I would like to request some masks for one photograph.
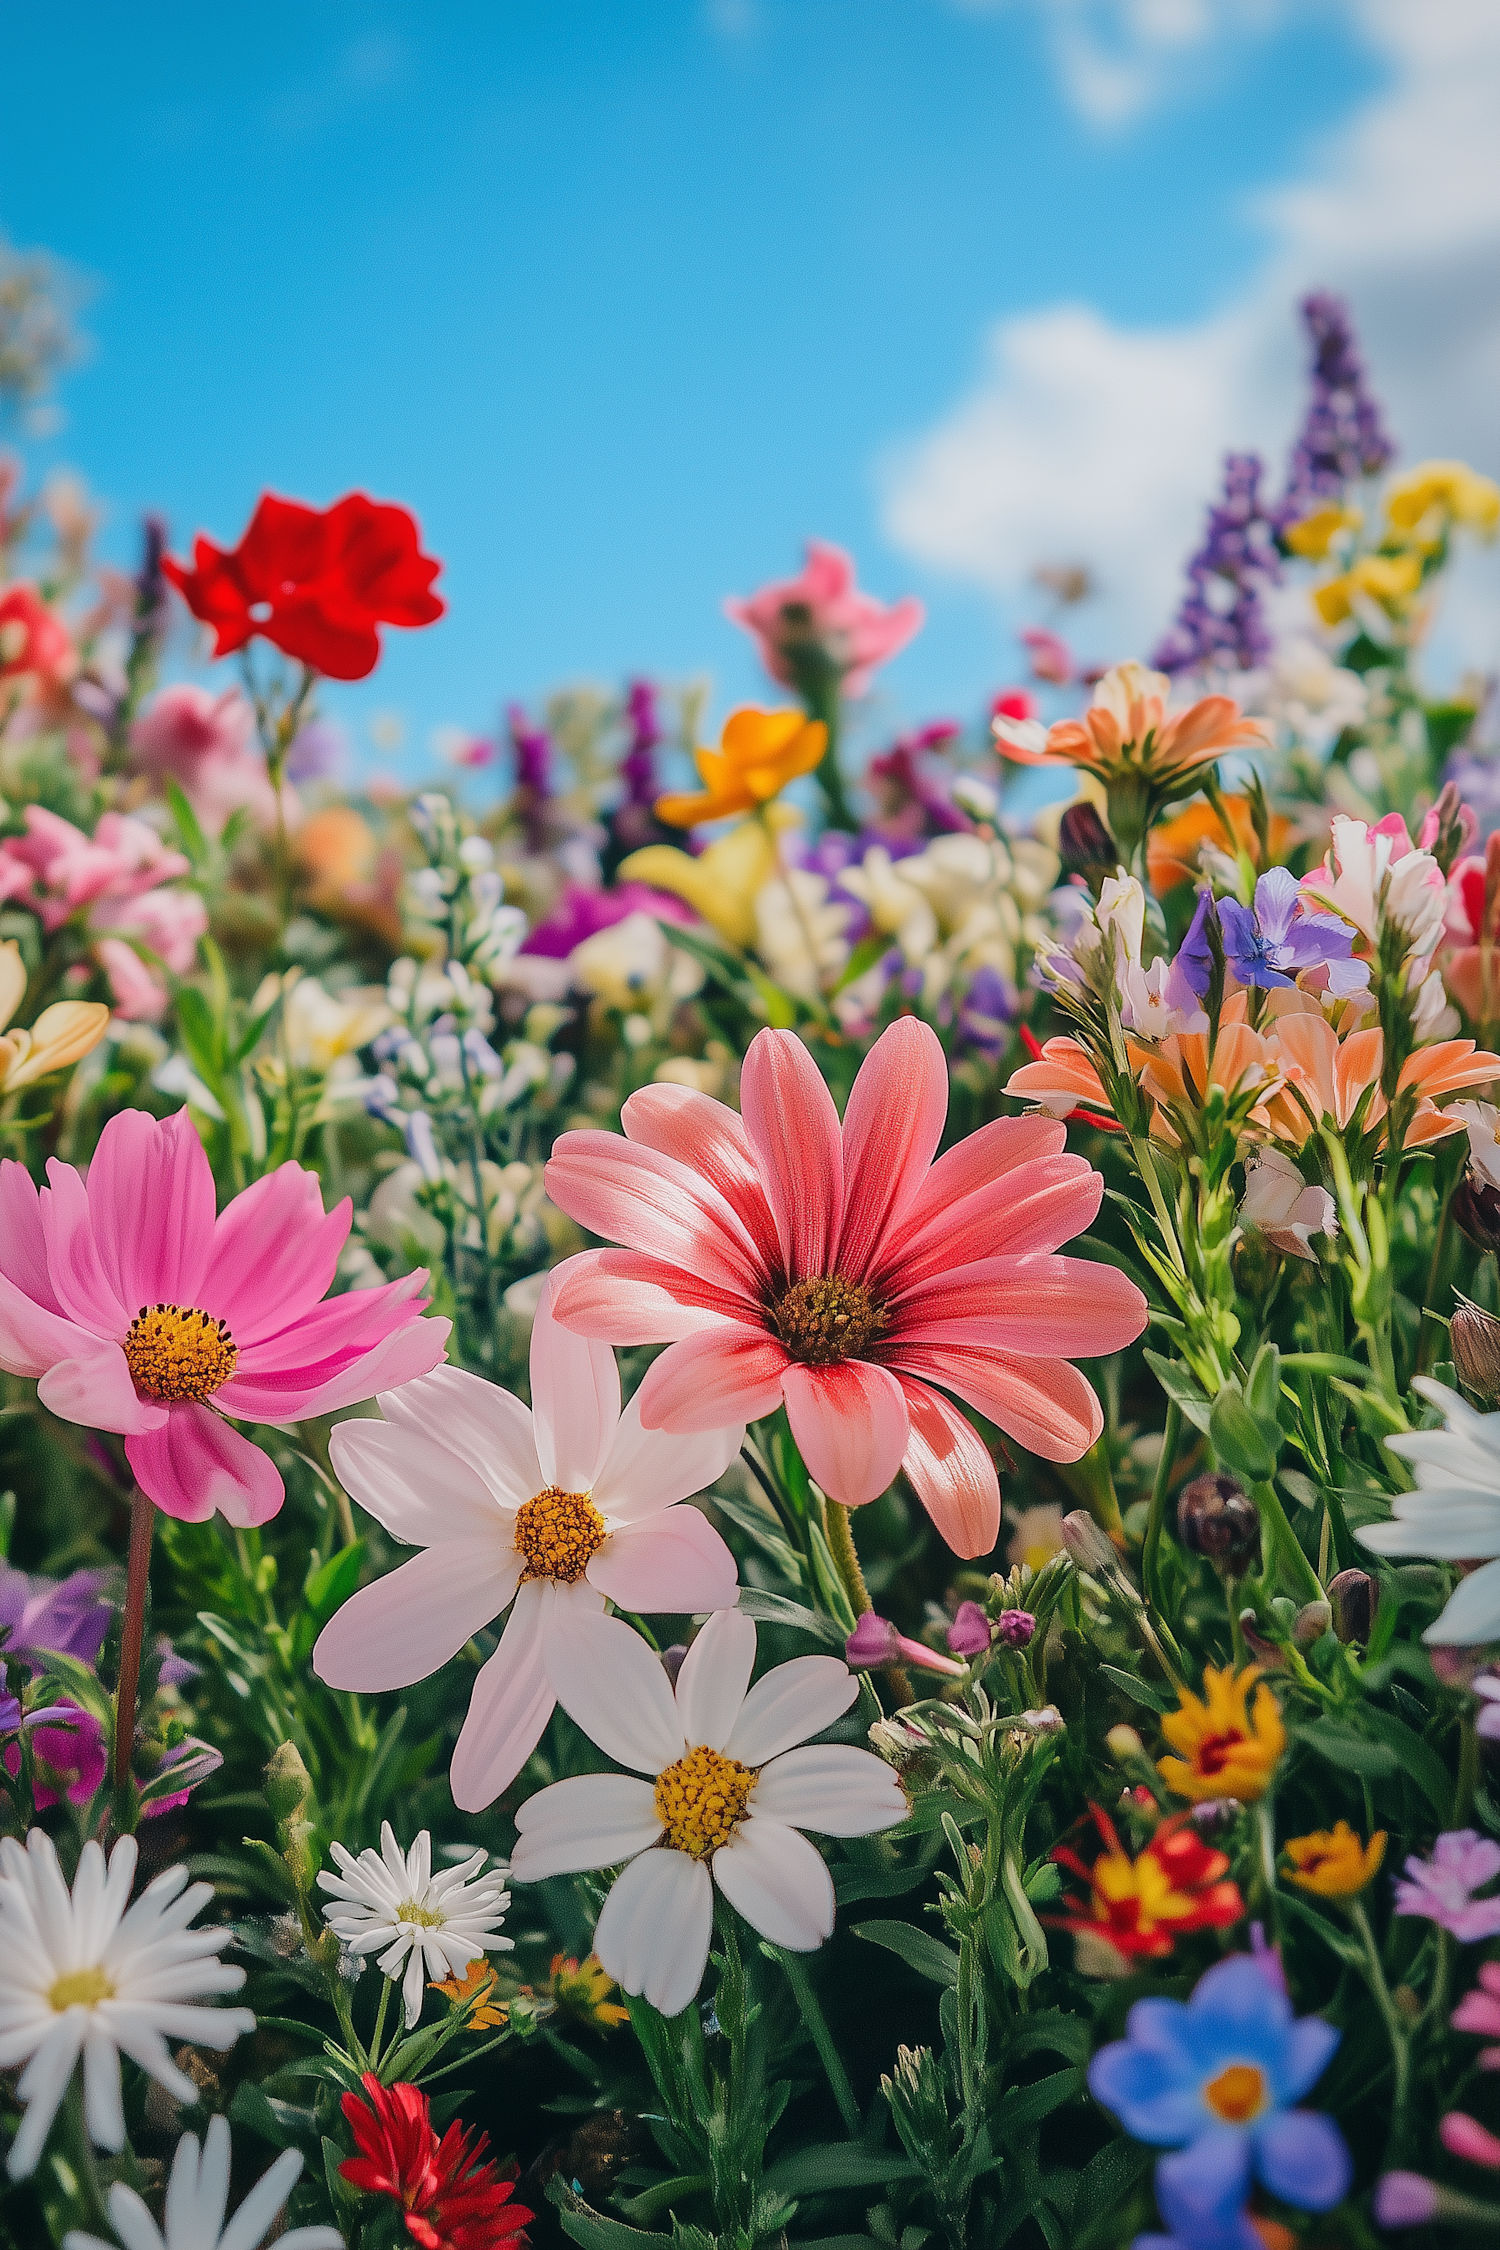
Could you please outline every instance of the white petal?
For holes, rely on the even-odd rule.
[[[657,1774],[684,1754],[685,1740],[666,1671],[638,1633],[618,1620],[580,1612],[575,1605],[559,1606],[545,1647],[548,1675],[558,1701],[589,1738],[615,1762],[641,1772]]]
[[[642,1995],[664,2016],[678,2015],[695,1998],[707,1962],[713,1915],[712,1884],[706,1866],[684,1854],[665,1849],[644,1853],[627,1866],[609,1893],[596,1926],[594,1944],[600,1962],[626,1993]]]
[[[90,2138],[96,2146],[109,2150],[118,2150],[124,2142],[124,2125],[120,2074],[117,2051],[100,2024],[93,2022],[89,2026],[84,2045],[85,2115]]]
[[[415,2027],[421,2012],[426,1974],[425,1952],[421,1946],[413,1945],[407,1964],[402,1993],[405,2011],[405,2027],[409,2031]]]
[[[345,1489],[397,1539],[407,1545],[430,1546],[453,1540],[480,1541],[492,1537],[497,1547],[514,1544],[512,1519],[483,1478],[435,1434],[368,1419],[337,1424],[330,1437],[330,1458]]]
[[[620,1417],[620,1384],[613,1348],[563,1329],[550,1311],[559,1281],[567,1271],[567,1260],[550,1274],[540,1298],[531,1337],[530,1380],[537,1453],[546,1483],[568,1491],[591,1492],[611,1446]]]
[[[210,2120],[200,2157],[194,2165],[183,2165],[184,2204],[191,2209],[197,2229],[208,2237],[217,2237],[227,2208],[230,2181],[231,2149],[228,2121],[221,2115]],[[192,2136],[184,2136],[174,2168],[174,2184],[185,2148],[193,2158],[198,2155]],[[169,2228],[173,2216],[169,2186],[167,2218]]]
[[[117,2183],[110,2188],[108,2202],[111,2222],[125,2250],[164,2250],[163,2240],[142,2199],[121,2183]]]
[[[755,1624],[748,1616],[735,1610],[719,1610],[709,1618],[691,1646],[679,1672],[676,1693],[678,1719],[686,1745],[704,1745],[718,1752],[724,1749],[744,1707],[757,1647]]]
[[[479,1672],[450,1767],[449,1786],[459,1809],[473,1813],[484,1809],[513,1781],[538,1743],[557,1701],[547,1674],[545,1659],[546,1627],[551,1614],[553,1588],[533,1580],[520,1589],[497,1648]]]
[[[436,1443],[465,1463],[505,1507],[514,1510],[546,1485],[537,1457],[532,1416],[519,1399],[495,1384],[451,1366],[442,1366],[379,1397],[385,1421]]]
[[[874,1754],[849,1745],[821,1745],[797,1748],[771,1760],[762,1770],[749,1801],[750,1814],[829,1836],[856,1836],[877,1833],[906,1819],[909,1807],[895,1772]]]
[[[680,1433],[642,1429],[638,1391],[626,1406],[594,1487],[594,1503],[612,1524],[638,1521],[665,1507],[709,1489],[738,1454],[744,1439],[744,1425],[704,1432]]]
[[[682,1503],[611,1532],[588,1566],[587,1581],[621,1608],[635,1612],[692,1614],[733,1607],[739,1596],[737,1565],[725,1542],[698,1508]]]
[[[751,1690],[725,1747],[729,1755],[757,1766],[823,1730],[845,1711],[858,1695],[858,1680],[840,1660],[828,1656],[811,1655],[790,1660],[764,1675]]]
[[[713,1877],[730,1903],[764,1938],[795,1951],[813,1950],[833,1932],[836,1898],[828,1869],[816,1849],[794,1829],[762,1817],[751,1817],[738,1827],[728,1843],[713,1856]]]
[[[218,2244],[218,2250],[257,2250],[276,2215],[284,2205],[302,2170],[303,2160],[299,2151],[290,2149],[283,2152],[244,2198]],[[283,2246],[290,2237],[282,2237]]]
[[[1422,1636],[1427,1643],[1438,1645],[1474,1645],[1500,1639],[1500,1561],[1491,1561],[1463,1581],[1450,1599],[1440,1619]]]
[[[334,1688],[369,1693],[407,1686],[434,1673],[512,1601],[524,1560],[511,1545],[492,1539],[455,1541],[428,1548],[346,1601],[324,1628],[313,1650],[313,1669]]]
[[[27,2110],[11,2150],[7,2166],[13,2178],[26,2177],[34,2170],[54,2118],[73,2073],[84,2033],[83,2012],[70,2010],[56,2020],[55,2026],[36,2050],[21,2077],[17,2091]]]
[[[585,1871],[616,1864],[656,1844],[664,1827],[656,1810],[653,1784],[627,1775],[572,1776],[541,1791],[522,1805],[516,1815],[518,1838],[510,1863],[514,1880],[529,1883],[550,1875]]]

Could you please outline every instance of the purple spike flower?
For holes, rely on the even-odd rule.
[[[1367,388],[1366,371],[1346,302],[1328,292],[1316,292],[1303,300],[1300,310],[1313,350],[1310,396],[1305,420],[1289,461],[1286,494],[1273,513],[1278,533],[1325,505],[1342,499],[1347,484],[1382,471],[1394,457],[1395,446],[1384,425],[1381,408]]]
[[[1170,674],[1213,666],[1250,671],[1269,660],[1273,643],[1262,609],[1262,590],[1281,581],[1281,566],[1273,534],[1274,526],[1259,497],[1263,465],[1258,454],[1228,454],[1225,459],[1221,502],[1210,507],[1203,542],[1187,566],[1188,586],[1176,619],[1150,661]]]

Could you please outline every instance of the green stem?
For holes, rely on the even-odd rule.
[[[1147,1529],[1142,1551],[1142,1578],[1148,1605],[1159,1613],[1163,1610],[1159,1576],[1159,1562],[1168,1492],[1183,1420],[1179,1404],[1169,1400],[1166,1415],[1163,1444],[1152,1492]]]
[[[112,2226],[99,2177],[84,2112],[81,2069],[75,2068],[62,2105],[63,2141],[70,2169],[76,2181],[81,2214],[89,2225],[112,2237]]]
[[[805,2026],[812,2038],[822,2063],[847,2133],[852,2140],[862,2132],[862,2119],[845,2069],[801,1957],[774,1945],[771,1950],[787,1978]]]
[[[378,2069],[383,2030],[392,1987],[390,1978],[382,1976],[382,1984],[375,2022],[369,2046],[371,2068]]]
[[[138,1485],[133,1492],[119,1674],[116,1698],[112,1777],[116,1798],[116,1820],[129,1813],[127,1802],[130,1778],[155,1507]],[[128,1818],[128,1826],[135,1827],[133,1815]]]
[[[1362,1898],[1347,1901],[1347,1912],[1365,1950],[1371,1990],[1383,2018],[1391,2048],[1394,2072],[1394,2086],[1390,2138],[1386,2154],[1388,2163],[1397,2163],[1405,2132],[1405,2114],[1409,2093],[1411,2050],[1410,2028],[1392,1997]]]
[[[853,1536],[850,1508],[830,1499],[826,1505],[825,1525],[829,1550],[841,1582],[857,1618],[871,1612],[873,1605],[858,1558]],[[908,1672],[902,1665],[893,1664],[883,1667],[895,1701],[904,1706],[914,1699]]]
[[[1303,1551],[1272,1483],[1268,1480],[1252,1485],[1252,1496],[1260,1516],[1263,1532],[1269,1534],[1268,1545],[1284,1566],[1283,1575],[1289,1582],[1289,1590],[1304,1602],[1323,1600],[1324,1589],[1316,1571]]]

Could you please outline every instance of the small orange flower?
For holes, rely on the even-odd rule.
[[[1300,1887],[1319,1896],[1338,1899],[1355,1896],[1369,1884],[1384,1860],[1387,1832],[1375,1831],[1366,1846],[1345,1820],[1338,1821],[1333,1831],[1317,1831],[1289,1841],[1284,1848],[1293,1865],[1289,1878]]]
[[[997,718],[992,726],[1000,754],[1025,764],[1067,764],[1092,773],[1105,783],[1135,775],[1169,794],[1179,793],[1186,777],[1235,749],[1269,748],[1271,737],[1265,721],[1244,717],[1232,698],[1212,695],[1169,717],[1165,707],[1171,684],[1167,676],[1130,661],[1112,668],[1097,683],[1093,702],[1081,719],[1060,722],[1044,732],[1035,722]]]
[[[1197,854],[1204,843],[1233,853],[1243,849],[1254,854],[1257,843],[1248,797],[1232,794],[1221,800],[1231,819],[1228,837],[1216,810],[1205,799],[1195,799],[1172,818],[1152,830],[1147,844],[1147,870],[1152,889],[1162,897],[1178,884],[1198,877]],[[1274,863],[1284,860],[1293,836],[1293,825],[1284,815],[1272,812],[1269,833],[1270,858]]]
[[[799,709],[789,708],[767,711],[748,706],[733,713],[725,723],[719,749],[699,748],[694,757],[705,790],[701,793],[669,793],[656,800],[656,817],[670,826],[686,828],[733,814],[754,811],[777,796],[788,783],[818,766],[827,745],[827,729],[823,722],[807,720]]]
[[[509,2005],[497,1997],[498,1981],[494,1968],[482,1955],[469,1963],[462,1978],[453,1977],[430,1984],[429,1989],[442,1993],[457,2007],[462,2008],[476,2002],[468,2018],[467,2029],[482,2030],[503,2027],[509,2020]]]
[[[1287,1744],[1277,1699],[1262,1681],[1260,1668],[1252,1665],[1236,1675],[1232,1667],[1204,1669],[1204,1698],[1182,1689],[1179,1710],[1162,1718],[1162,1732],[1177,1755],[1158,1759],[1158,1771],[1172,1793],[1198,1802],[1225,1797],[1253,1803],[1264,1794]],[[1250,1690],[1259,1682],[1252,1709],[1249,1702]]]

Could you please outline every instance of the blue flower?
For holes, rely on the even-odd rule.
[[[1248,2162],[1238,2168],[1224,2162],[1205,2140],[1179,2155],[1162,2159],[1156,2169],[1155,2192],[1160,2214],[1170,2232],[1136,2236],[1131,2250],[1264,2250],[1264,2238],[1253,2225],[1243,2203],[1249,2183]]]
[[[1351,959],[1354,932],[1338,915],[1299,912],[1300,885],[1288,869],[1275,867],[1258,878],[1252,909],[1227,896],[1219,902],[1218,911],[1227,961],[1243,984],[1270,988],[1291,986],[1299,970],[1321,966],[1329,968],[1329,990],[1342,997],[1368,984],[1368,965]]]
[[[1271,2192],[1301,2209],[1326,2210],[1342,2198],[1350,2181],[1350,2159],[1337,2125],[1322,2115],[1290,2108],[1319,2078],[1339,2043],[1339,2033],[1317,2016],[1298,2019],[1252,1958],[1240,1954],[1216,1965],[1201,1978],[1189,2003],[1160,1998],[1140,2000],[1129,2013],[1126,2038],[1099,2050],[1089,2072],[1090,2089],[1136,2139],[1158,2146],[1187,2147],[1193,2161],[1175,2168],[1198,2193],[1213,2189],[1221,2206],[1243,2198],[1253,2172]]]

